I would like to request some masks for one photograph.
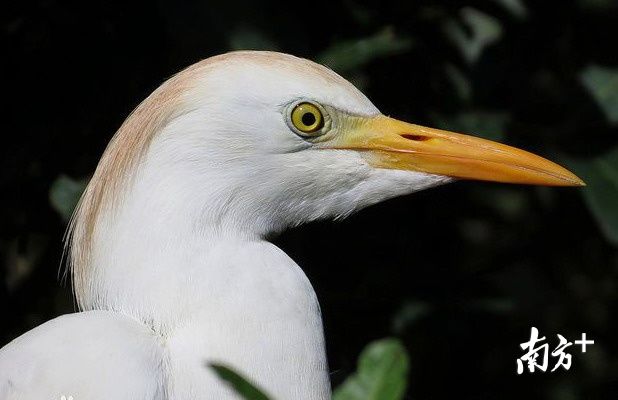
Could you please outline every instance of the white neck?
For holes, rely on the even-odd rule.
[[[139,171],[129,196],[122,200],[116,212],[104,214],[97,228],[92,256],[92,277],[85,309],[112,309],[132,316],[149,325],[166,340],[170,356],[167,362],[174,380],[170,386],[179,399],[191,393],[204,394],[199,398],[224,398],[227,391],[205,366],[206,362],[219,361],[231,365],[257,382],[276,398],[327,399],[330,393],[321,318],[315,293],[303,272],[285,253],[259,236],[227,219],[224,212],[214,212],[203,207],[220,207],[213,196],[222,196],[217,187],[208,187],[198,196],[186,185],[200,185],[188,179],[181,163],[176,163],[179,169],[161,168],[162,160],[159,156],[156,168],[149,168],[150,159],[146,159]]]

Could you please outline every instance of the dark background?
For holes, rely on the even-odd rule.
[[[237,48],[274,49],[324,62],[358,85],[385,114],[418,123],[474,133],[519,146],[567,165],[589,182],[587,188],[539,188],[464,181],[380,204],[340,222],[314,223],[283,234],[275,241],[303,267],[318,293],[323,311],[333,385],[337,385],[354,370],[358,354],[369,341],[387,336],[401,337],[411,358],[408,399],[611,399],[618,393],[617,293],[618,279],[618,51],[618,2],[610,0],[549,1],[422,1],[363,3],[352,1],[241,2],[221,1],[62,2],[51,0],[4,3],[2,21],[3,114],[0,179],[0,263],[1,345],[52,317],[74,310],[69,283],[61,284],[58,277],[66,219],[83,184],[92,173],[109,139],[130,111],[168,76],[200,59]],[[584,332],[597,342],[584,355],[572,345],[573,365],[569,371],[516,375],[516,359],[524,354],[518,344],[528,340],[531,326],[538,327],[553,349],[560,333],[572,342]]]

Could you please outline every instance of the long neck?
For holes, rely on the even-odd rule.
[[[319,305],[312,287],[301,269],[283,252],[275,246],[218,214],[203,209],[204,204],[214,204],[215,200],[206,197],[219,192],[213,187],[205,189],[203,197],[195,198],[195,190],[188,190],[197,183],[178,176],[182,171],[161,173],[146,164],[135,178],[131,193],[120,201],[118,209],[103,214],[93,241],[90,284],[83,296],[85,309],[110,309],[130,315],[149,325],[166,340],[170,357],[169,363],[175,381],[171,385],[179,399],[195,392],[210,396],[217,390],[226,391],[211,374],[204,375],[204,361],[220,361],[237,368],[260,384],[278,398],[326,399],[330,394]]]

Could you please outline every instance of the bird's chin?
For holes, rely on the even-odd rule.
[[[370,203],[365,205],[370,205],[392,198],[409,194],[445,184],[453,181],[456,179],[446,176],[427,173],[409,170],[403,170],[380,168],[374,168],[374,172],[371,177],[367,180],[366,184],[368,188],[368,199]]]

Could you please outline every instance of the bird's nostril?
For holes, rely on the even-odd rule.
[[[429,140],[429,137],[421,135],[413,134],[409,134],[405,133],[400,135],[402,136],[402,137],[409,140],[416,141],[424,141]]]

